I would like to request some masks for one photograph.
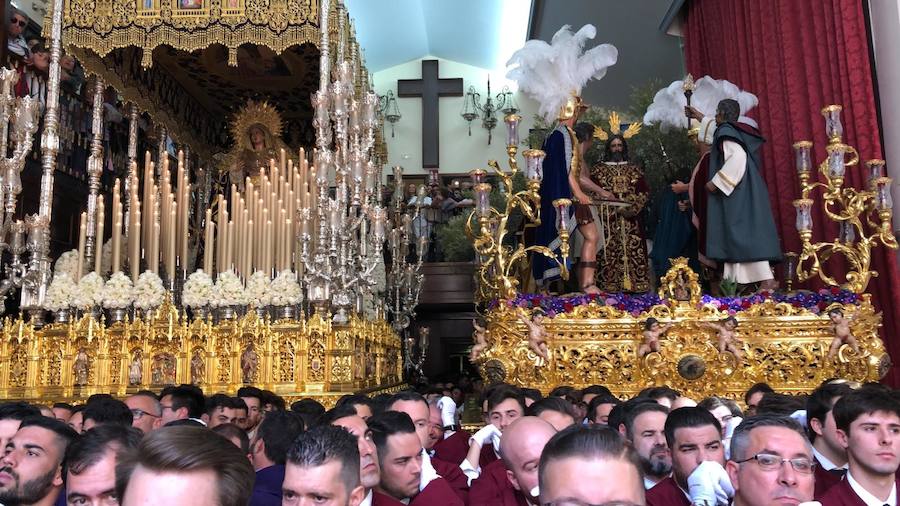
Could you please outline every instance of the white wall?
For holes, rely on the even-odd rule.
[[[460,116],[464,97],[443,97],[439,99],[440,115],[440,174],[464,174],[475,168],[487,168],[488,159],[495,159],[506,169],[505,125],[502,121],[502,112],[497,114],[498,124],[494,129],[491,145],[487,144],[487,130],[481,126],[481,118],[472,121],[472,137],[468,136],[467,122]],[[406,174],[423,174],[427,172],[422,168],[422,102],[420,98],[397,98],[402,119],[395,125],[395,137],[391,137],[389,123],[385,128],[389,159],[388,166],[402,165]],[[492,95],[496,96],[503,86],[510,83],[503,78],[505,71],[491,71],[449,60],[427,56],[422,59],[439,59],[439,78],[464,78],[464,93],[472,84],[481,95],[483,104],[488,74],[490,73]],[[375,90],[380,96],[391,90],[397,95],[397,79],[417,79],[421,77],[421,60],[417,59],[375,73],[373,77]],[[519,128],[521,141],[525,140],[538,107],[537,103],[516,92],[515,97],[523,119]],[[520,154],[519,163],[524,163]],[[391,173],[386,169],[385,174]]]
[[[900,231],[900,0],[870,0],[870,7],[875,57],[875,65],[877,74],[884,141],[884,148],[888,176],[893,178],[894,224],[895,231]]]

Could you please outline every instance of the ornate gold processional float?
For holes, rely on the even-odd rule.
[[[555,259],[565,276],[570,202],[564,198],[554,202],[557,216],[539,216],[543,150],[524,151],[527,188],[517,193],[504,193],[505,209],[491,208],[485,170],[472,171],[477,205],[469,219],[469,233],[476,247],[478,300],[486,308],[484,329],[476,327],[472,357],[488,382],[502,381],[547,391],[557,385],[606,385],[616,394],[630,396],[649,386],[667,385],[697,400],[710,394],[740,398],[750,385],[764,381],[781,393],[806,393],[833,376],[858,381],[878,381],[892,364],[878,333],[882,321],[865,290],[871,277],[877,275],[870,267],[870,249],[879,245],[894,249],[899,247],[890,229],[891,215],[890,179],[884,176],[884,160],[867,161],[869,187],[861,190],[844,185],[845,169],[859,164],[856,151],[841,141],[840,105],[823,108],[829,141],[828,158],[818,166],[819,182],[812,177],[811,141],[796,143],[796,166],[803,196],[796,201],[797,227],[804,248],[800,254],[787,254],[787,293],[760,293],[745,297],[713,297],[702,293],[698,277],[684,258],[673,259],[671,268],[662,279],[657,293],[637,295],[609,293],[557,296],[519,293],[521,266],[531,252]],[[562,246],[561,255],[542,247],[508,246],[506,223],[511,213],[518,211],[535,225],[541,220],[555,220]],[[832,242],[812,243],[811,192],[820,187],[827,216],[840,225],[841,235]],[[509,169],[505,173],[495,161],[490,162],[498,180],[509,189],[511,178],[517,174],[518,116],[506,116]],[[826,274],[825,262],[840,253],[851,266],[843,284]],[[805,280],[818,276],[828,287],[817,291],[791,291],[790,280]],[[658,339],[658,351],[641,352],[649,331]],[[846,339],[854,336],[858,349]],[[662,326],[649,328],[654,319]]]
[[[380,137],[378,102],[343,5],[327,0],[115,0],[105,3],[54,0],[46,29],[52,51],[44,128],[41,139],[43,176],[39,212],[22,222],[11,221],[19,191],[14,186],[37,123],[37,109],[31,100],[10,98],[15,73],[3,73],[2,124],[9,124],[13,158],[5,160],[3,238],[12,260],[5,267],[3,294],[21,287],[21,315],[3,320],[0,348],[0,398],[42,401],[77,401],[99,391],[121,396],[143,389],[181,383],[194,383],[209,392],[233,392],[246,383],[274,391],[290,400],[310,396],[329,404],[345,393],[391,391],[402,385],[401,338],[418,298],[420,262],[407,263],[410,218],[397,206],[382,206],[381,168],[386,157]],[[54,175],[59,144],[59,64],[62,43],[95,75],[93,132],[88,169],[89,198],[81,217],[78,249],[63,254],[50,268],[49,226]],[[292,97],[308,86],[312,91],[310,115],[315,144],[311,152],[287,153],[279,137],[283,125],[273,103],[247,101],[247,90],[233,89],[232,115],[235,139],[230,153],[217,139],[222,111],[193,102],[184,86],[197,76],[170,74],[177,57],[218,68],[198,80],[221,92],[220,78],[237,75],[236,82],[260,71],[268,84],[283,76],[279,69],[304,60],[301,83],[290,76]],[[129,165],[105,202],[100,180],[103,167],[103,90],[110,83],[130,105]],[[140,160],[136,153],[140,109],[159,126],[159,149]],[[284,56],[257,69],[242,69],[249,45]],[[167,153],[167,136],[185,148],[176,158]],[[383,245],[389,236],[390,262],[386,266]],[[191,166],[194,159],[207,163],[205,170]],[[53,323],[43,323],[47,310],[53,314]]]

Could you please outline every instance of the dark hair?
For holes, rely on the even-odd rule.
[[[881,389],[867,386],[863,386],[842,396],[833,406],[833,415],[836,427],[849,435],[850,427],[853,421],[865,414],[879,412],[883,412],[900,415],[900,403],[895,395],[890,395]]]
[[[711,396],[704,398],[696,406],[710,411],[720,407],[724,407],[728,408],[723,399],[716,396]]]
[[[255,471],[244,453],[224,437],[205,428],[186,426],[161,428],[146,435],[136,449],[121,454],[116,467],[116,491],[120,501],[124,499],[129,481],[135,468],[139,466],[155,472],[182,472],[211,471],[217,476],[215,487],[218,493],[218,502],[220,506],[245,506],[249,503],[255,479]]]
[[[372,406],[373,414],[384,411],[384,407],[388,402],[391,397],[391,394],[385,393],[380,393],[372,396]]]
[[[1,404],[0,405],[0,420],[17,420],[21,421],[27,418],[35,416],[41,416],[40,410],[37,407],[24,402],[6,402]]]
[[[587,459],[610,459],[621,460],[631,464],[639,477],[638,481],[642,481],[643,475],[640,462],[636,453],[623,439],[617,431],[608,427],[600,426],[586,426],[576,424],[560,431],[549,440],[542,451],[539,463],[539,484],[542,489],[546,487],[545,480],[547,467],[552,465],[553,461],[573,457],[581,457]]]
[[[360,459],[358,448],[357,438],[341,427],[326,425],[320,425],[300,434],[292,444],[287,454],[287,464],[305,468],[321,466],[331,461],[338,461],[341,466],[340,476],[345,488],[348,492],[360,485],[360,475],[359,471]]]
[[[333,409],[326,411],[327,412],[318,419],[318,424],[329,425],[342,418],[353,416],[357,416],[357,412],[351,403],[346,403],[342,405],[338,404]]]
[[[21,419],[19,430],[28,427],[39,427],[53,432],[60,447],[60,463],[64,462],[64,455],[69,444],[78,438],[78,433],[65,423],[54,418],[46,417],[40,414]]]
[[[160,400],[167,395],[171,397],[171,404],[174,412],[182,408],[186,408],[190,418],[200,418],[204,412],[205,406],[205,399],[201,390],[197,387],[193,385],[181,384],[183,385],[167,387],[163,389],[160,395]]]
[[[427,406],[428,404],[424,396],[423,396],[417,392],[409,390],[396,392],[384,406],[385,409],[391,409],[391,408],[395,402],[402,401],[421,402]],[[442,391],[438,392],[442,394]]]
[[[85,405],[93,403],[101,399],[111,399],[114,397],[108,393],[96,393],[89,396]]]
[[[644,325],[644,330],[650,330],[653,325],[659,323],[659,321],[655,318],[650,317],[645,320]]]
[[[833,314],[837,314],[841,316],[845,316],[841,308],[839,307],[834,307],[830,309],[829,309],[827,313],[829,316]]]
[[[242,397],[255,398],[259,400],[260,404],[260,408],[262,408],[265,399],[265,395],[259,388],[251,386],[246,386],[238,389],[237,393],[237,397]]]
[[[268,413],[263,418],[258,427],[254,442],[261,440],[265,443],[265,457],[277,464],[284,464],[287,453],[293,441],[304,429],[303,419],[296,413],[276,410]]]
[[[580,122],[575,124],[573,128],[577,140],[580,144],[593,138],[595,128],[592,124],[585,122]]]
[[[270,405],[276,410],[284,411],[286,408],[286,403],[284,398],[268,390],[262,390],[263,398],[261,402],[264,405]]]
[[[109,449],[117,453],[123,450],[135,449],[140,443],[142,436],[141,431],[130,426],[126,427],[115,424],[107,424],[98,426],[88,431],[69,445],[66,451],[66,464],[67,472],[78,475],[97,463]]]
[[[853,390],[847,383],[827,383],[821,385],[817,388],[807,397],[806,404],[807,430],[810,441],[815,442],[817,435],[812,428],[811,420],[817,419],[824,425],[828,412],[832,410],[837,399],[853,391]]]
[[[722,99],[717,106],[717,113],[721,113],[725,122],[737,122],[740,116],[740,105],[735,99]]]
[[[535,402],[540,401],[543,397],[540,391],[536,389],[532,388],[522,388],[523,398],[523,403],[525,399],[530,399]]]
[[[563,398],[570,395],[575,389],[574,387],[566,385],[562,385],[554,388],[549,393],[548,397],[559,397]]]
[[[733,417],[743,417],[744,415],[742,410],[734,400],[726,398],[722,398],[723,403],[730,411]]]
[[[612,158],[611,153],[612,155],[611,146],[612,142],[616,140],[621,140],[623,147],[622,152],[623,160],[629,160],[628,151],[628,144],[624,137],[620,134],[611,134],[608,138],[604,146],[604,151],[603,160],[611,160]]]
[[[304,423],[304,426],[309,427],[316,425],[319,419],[326,411],[323,405],[314,399],[309,398],[305,398],[291,404],[291,411],[299,415],[302,419]]]
[[[612,395],[612,393],[606,386],[600,385],[591,385],[584,388],[581,391],[582,398],[588,394],[593,394],[598,396],[605,395]]]
[[[650,398],[638,396],[627,400],[615,406],[610,412],[608,419],[608,426],[616,430],[619,430],[619,426],[625,423],[628,412],[640,404],[650,404],[659,405],[656,401]]]
[[[206,401],[206,413],[211,417],[218,408],[237,409],[242,409],[247,410],[247,404],[239,397],[231,397],[226,394],[218,393],[210,397]]]
[[[774,391],[768,384],[763,382],[759,382],[750,387],[745,393],[744,398],[745,405],[749,405],[750,397],[757,393],[774,393]]]
[[[638,397],[644,397],[655,400],[661,399],[663,398],[668,399],[673,402],[680,396],[679,392],[667,386],[661,386],[657,387],[650,387],[643,390],[638,394]]]
[[[804,428],[796,421],[786,416],[764,414],[750,417],[742,421],[735,429],[731,439],[730,448],[730,456],[729,460],[736,461],[744,460],[751,456],[746,454],[750,443],[750,434],[752,430],[761,427],[781,427],[795,431],[802,436],[804,441],[809,444]]]
[[[87,404],[83,412],[83,421],[90,419],[94,421],[95,425],[115,424],[124,427],[131,427],[134,418],[129,407],[123,402],[119,400],[111,398],[99,398]]]
[[[395,411],[386,411],[374,416],[368,420],[368,425],[372,433],[373,441],[377,448],[379,461],[381,461],[387,453],[387,439],[391,436],[397,434],[416,434],[415,426],[407,413]]]
[[[57,402],[52,405],[52,408],[57,409],[65,409],[71,411],[72,411],[73,407],[71,404],[63,402]]]
[[[596,419],[596,409],[603,404],[612,404],[615,406],[621,403],[620,400],[611,394],[603,394],[595,396],[590,402],[589,401],[587,415],[589,420],[594,423],[600,423]]]
[[[339,407],[345,405],[349,406],[355,410],[356,405],[366,405],[374,415],[374,404],[370,398],[361,394],[352,394],[343,396],[336,402],[335,407]]]
[[[250,453],[250,443],[249,438],[245,430],[242,429],[236,425],[231,423],[225,423],[216,426],[209,430],[228,439],[235,438],[239,440],[241,451],[245,454]]]
[[[183,419],[176,419],[168,422],[162,427],[176,427],[183,426],[198,427],[202,428],[207,427],[201,420],[194,418],[185,418]]]
[[[626,411],[624,420],[624,424],[626,429],[626,438],[631,441],[633,441],[634,437],[633,425],[638,417],[644,413],[653,412],[663,413],[666,417],[669,413],[669,409],[658,403],[654,402],[652,403],[641,403]]]
[[[527,416],[537,416],[546,411],[552,411],[561,413],[565,415],[571,416],[573,420],[577,423],[581,421],[571,402],[558,397],[548,397],[535,402],[524,411]]]
[[[707,410],[698,406],[692,407],[684,407],[673,410],[669,413],[664,426],[665,438],[670,449],[675,447],[675,433],[677,429],[686,428],[695,428],[709,425],[714,427],[717,434],[721,434],[721,426],[717,419]]]
[[[509,385],[503,384],[505,385],[500,385],[493,389],[487,398],[488,404],[488,412],[501,403],[508,399],[514,399],[519,405],[524,414],[525,409],[524,396],[519,388]]]
[[[757,406],[757,415],[766,414],[782,415],[786,416],[791,414],[798,410],[804,409],[806,400],[804,396],[794,396],[776,393],[765,393]]]

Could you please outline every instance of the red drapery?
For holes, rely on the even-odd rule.
[[[814,164],[824,159],[827,141],[820,109],[829,104],[843,104],[844,142],[856,148],[860,155],[860,167],[848,169],[845,184],[860,188],[865,186],[864,160],[883,157],[877,118],[868,39],[862,3],[858,0],[689,0],[686,9],[684,36],[687,70],[697,77],[705,75],[728,80],[759,97],[759,106],[748,115],[757,120],[767,141],[763,148],[763,169],[784,251],[800,251],[792,201],[800,196],[791,144],[799,140],[814,141]],[[872,250],[873,268],[881,274],[867,286],[875,305],[883,313],[882,337],[895,364],[900,363],[900,278],[894,250],[879,247]],[[820,211],[821,191],[814,191],[814,241],[830,241],[837,236],[837,227]],[[842,282],[845,266],[831,262],[825,267],[827,272]],[[900,369],[895,365],[884,381],[900,387]]]

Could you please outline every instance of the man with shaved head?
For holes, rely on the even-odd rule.
[[[480,477],[473,481],[470,491],[470,504],[488,504],[506,506],[526,506],[539,504],[538,497],[538,465],[544,446],[557,432],[552,424],[535,416],[527,416],[518,419],[508,426],[503,435],[503,443],[501,447],[501,460],[495,461],[485,466]]]

